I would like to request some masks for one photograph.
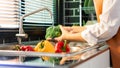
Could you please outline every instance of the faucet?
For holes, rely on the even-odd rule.
[[[52,19],[52,12],[49,10],[51,9],[49,9],[45,7],[46,8],[41,8],[39,9],[24,15],[20,17],[19,29],[19,33],[17,34],[16,34],[18,42],[18,44],[21,44],[22,42],[21,43],[22,39],[23,38],[28,38],[28,34],[25,33],[23,27],[23,19],[26,17],[36,13],[40,11],[46,10],[50,13],[51,19]],[[52,26],[54,26],[54,24],[53,19],[52,22]]]

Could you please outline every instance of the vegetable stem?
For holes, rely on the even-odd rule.
[[[63,51],[65,51],[66,52],[67,40],[64,40]]]

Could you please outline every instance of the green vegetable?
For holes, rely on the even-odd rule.
[[[89,6],[88,5],[89,0],[85,0],[84,2],[84,6],[83,4],[84,8],[86,8]],[[88,11],[87,9],[86,9],[84,11],[87,15]]]
[[[87,6],[89,7],[93,7],[94,6],[93,1],[94,0],[87,0],[89,1]]]
[[[50,38],[52,38],[60,36],[62,34],[60,29],[59,25],[57,26],[51,26],[46,29],[46,32],[45,39]]]
[[[60,57],[50,57],[50,58],[49,62],[53,63],[57,65],[59,65],[62,58]]]
[[[88,5],[89,8],[90,6],[88,13],[90,14],[91,13],[95,13],[93,0],[89,0]]]
[[[85,20],[83,20],[83,26],[87,25],[86,24]]]
[[[95,12],[94,7],[94,5],[93,0],[85,0],[84,3],[84,8],[87,8],[83,11],[87,14],[94,13]]]

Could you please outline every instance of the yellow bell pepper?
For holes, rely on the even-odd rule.
[[[40,42],[35,46],[34,50],[37,52],[44,52],[55,53],[55,49],[53,44],[50,42],[46,40],[44,40]],[[49,57],[47,56],[42,56],[42,59],[46,61],[47,60],[49,60]]]

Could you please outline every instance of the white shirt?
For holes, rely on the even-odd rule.
[[[117,32],[120,26],[120,5],[119,7],[120,3],[120,0],[104,0],[103,5],[102,14],[100,16],[100,23],[97,23],[93,25],[87,26],[86,25],[87,29],[86,30],[81,33],[81,34],[84,40],[85,39],[90,45],[94,45],[99,42],[108,40],[109,39],[113,37]]]

